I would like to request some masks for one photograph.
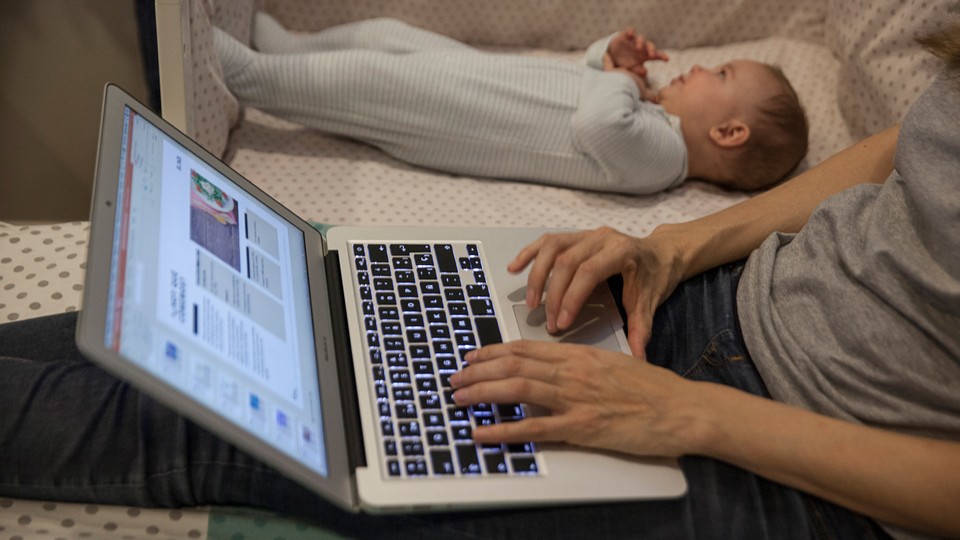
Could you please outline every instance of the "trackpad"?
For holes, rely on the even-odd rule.
[[[515,304],[513,308],[520,329],[521,337],[525,339],[590,345],[618,352],[623,351],[615,334],[616,329],[611,323],[604,306],[597,304],[588,304],[583,307],[579,316],[569,330],[556,334],[551,334],[547,331],[545,323],[545,309],[542,305],[532,310],[524,304]]]

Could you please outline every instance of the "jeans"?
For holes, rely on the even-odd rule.
[[[370,538],[472,537],[477,538],[531,537],[546,538],[883,538],[887,535],[873,520],[716,460],[691,455],[680,460],[689,484],[689,493],[681,499],[472,512],[379,516],[346,513],[83,359],[74,345],[75,314],[66,314],[0,325],[0,496],[21,498],[145,506],[251,505],[307,517],[343,536]],[[727,384],[760,396],[769,397],[744,345],[736,316],[735,295],[742,264],[718,268],[681,284],[656,314],[648,358],[691,379]]]

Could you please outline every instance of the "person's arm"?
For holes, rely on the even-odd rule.
[[[524,402],[546,407],[552,415],[531,417],[518,422],[476,428],[472,435],[477,442],[557,441],[644,456],[704,455],[731,463],[755,473],[853,509],[884,522],[937,535],[960,536],[960,443],[904,435],[833,419],[717,384],[687,380],[668,370],[616,353],[588,346],[528,341],[521,341],[481,348],[467,356],[470,365],[450,378],[458,405],[495,402]]]
[[[532,264],[527,283],[527,304],[532,307],[539,305],[546,289],[546,322],[549,331],[563,330],[573,323],[583,304],[597,285],[614,275],[622,274],[624,282],[623,304],[628,314],[628,338],[633,353],[642,357],[648,339],[654,311],[682,280],[719,265],[744,258],[774,231],[795,232],[803,226],[816,206],[830,196],[856,184],[883,182],[893,169],[893,160],[899,127],[893,127],[852,146],[806,172],[766,192],[717,213],[686,223],[661,225],[645,238],[635,238],[606,228],[576,233],[544,236],[522,250],[507,268],[514,273]]]
[[[761,194],[714,214],[687,223],[660,226],[653,234],[668,236],[682,245],[685,270],[682,277],[689,277],[728,262],[744,258],[773,232],[796,232],[802,228],[817,205],[829,197],[854,185],[865,183],[882,183],[892,171],[899,126],[895,126],[868,138],[842,151],[802,174]]]

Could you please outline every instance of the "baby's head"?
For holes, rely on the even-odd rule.
[[[659,101],[667,112],[679,117],[689,156],[690,176],[714,182],[728,188],[750,190],[765,188],[782,179],[793,170],[807,152],[808,128],[805,114],[795,91],[780,69],[763,63],[747,60],[736,60],[710,69],[695,66],[688,72],[674,79],[659,91]]]

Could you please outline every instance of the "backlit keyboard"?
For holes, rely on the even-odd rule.
[[[474,243],[351,243],[354,276],[361,305],[368,353],[367,368],[375,393],[375,407],[379,414],[380,440],[385,453],[384,474],[394,478],[460,475],[537,475],[540,470],[534,444],[476,444],[471,433],[476,426],[520,420],[525,415],[523,406],[513,403],[458,407],[453,401],[449,377],[463,366],[463,356],[470,350],[502,340],[479,246]]]

